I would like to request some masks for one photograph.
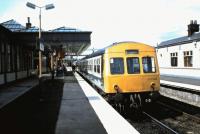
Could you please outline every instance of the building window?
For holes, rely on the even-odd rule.
[[[15,69],[15,47],[14,46],[10,47],[12,48],[11,51],[11,62],[12,60],[11,65],[11,69],[14,73]]]
[[[10,72],[11,72],[11,49],[10,51],[11,48],[9,44],[7,44],[7,71]]]
[[[110,61],[110,68],[111,74],[124,74],[124,65],[123,58],[111,58]]]
[[[137,57],[130,57],[128,58],[127,59],[127,66],[128,74],[136,74],[140,73],[140,69],[139,58]]]
[[[2,47],[2,42],[0,42],[0,75],[2,71],[2,63],[3,65],[2,60],[2,49],[1,51]]]
[[[193,52],[191,51],[185,51],[183,52],[184,54],[184,67],[192,67],[193,65]]]
[[[5,63],[4,65],[5,61],[4,63],[5,59],[4,56],[5,58],[5,53],[3,52],[5,52],[4,48],[5,50],[4,43],[2,43],[1,46],[1,64],[2,62],[1,67],[1,71],[0,69],[1,73],[2,73],[6,72],[4,71],[5,65],[4,67]]]
[[[152,73],[156,72],[155,59],[152,57],[143,57],[142,60],[143,68],[143,72],[146,73]]]
[[[178,65],[178,53],[176,52],[174,53],[170,53],[171,59],[171,66],[173,67],[177,67]]]
[[[18,45],[17,48],[17,71],[20,71],[20,49]]]

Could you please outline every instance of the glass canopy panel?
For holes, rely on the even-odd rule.
[[[81,32],[81,30],[73,28],[67,27],[61,27],[56,29],[50,30],[48,31],[50,32]]]
[[[8,21],[0,24],[11,31],[18,31],[25,28],[25,27],[20,24],[14,20],[10,20]]]

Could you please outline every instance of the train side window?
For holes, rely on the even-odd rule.
[[[111,74],[123,74],[124,72],[124,63],[123,58],[111,58],[110,61],[110,70]]]
[[[96,59],[94,61],[94,72],[98,72],[97,71]]]
[[[143,72],[146,73],[155,73],[156,72],[155,59],[152,57],[143,57],[142,60],[143,68]]]
[[[127,66],[128,74],[139,74],[140,73],[140,69],[139,58],[137,57],[130,57],[128,58],[127,59]]]
[[[100,73],[100,59],[97,59],[97,73]]]

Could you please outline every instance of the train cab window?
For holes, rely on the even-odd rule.
[[[142,60],[143,68],[143,72],[146,73],[152,73],[156,72],[155,59],[152,57],[143,57]]]
[[[140,73],[140,69],[139,58],[137,57],[130,57],[128,58],[127,59],[127,66],[128,74],[136,74]]]
[[[123,58],[111,58],[110,61],[110,70],[111,74],[123,74],[124,72],[124,63]]]

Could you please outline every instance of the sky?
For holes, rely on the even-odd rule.
[[[33,3],[39,6],[44,6],[44,5],[53,3],[55,5],[55,9],[49,10],[42,9],[42,29],[49,30],[57,28],[63,26],[75,28],[80,29],[84,31],[92,31],[91,38],[91,48],[95,48],[97,49],[105,47],[115,42],[128,41],[132,41],[145,43],[155,47],[160,42],[187,35],[187,26],[190,22],[190,20],[196,20],[200,23],[200,0],[29,0],[29,2]],[[13,19],[25,26],[28,16],[30,17],[32,25],[37,26],[39,25],[39,10],[34,10],[26,7],[27,0],[0,0],[0,23],[4,22],[8,20]]]

